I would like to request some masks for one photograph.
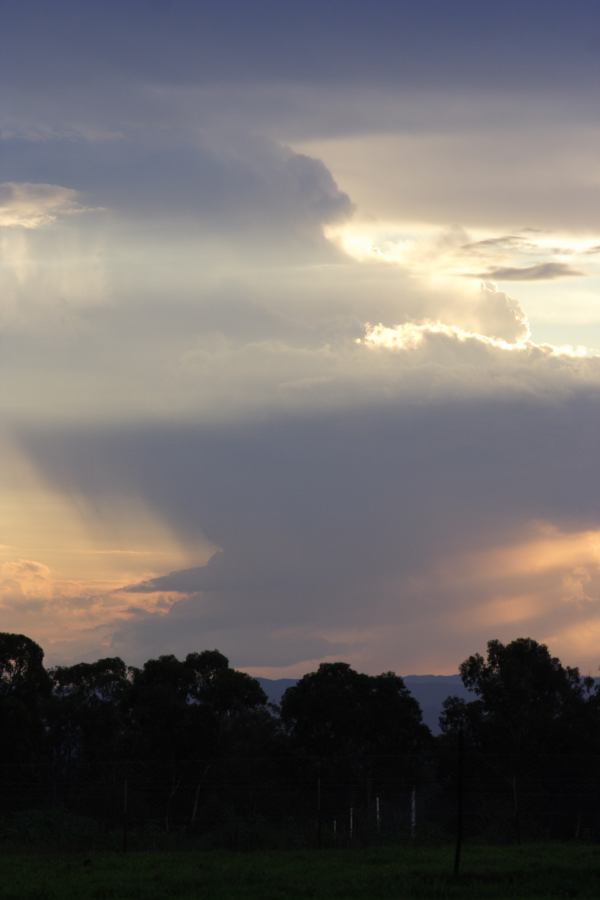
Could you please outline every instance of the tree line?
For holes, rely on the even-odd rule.
[[[243,831],[256,835],[264,825],[302,840],[367,839],[375,834],[414,832],[418,796],[420,827],[441,833],[451,830],[459,753],[467,774],[467,808],[473,832],[522,836],[596,835],[600,779],[592,760],[600,754],[600,692],[595,681],[552,656],[546,646],[530,638],[488,642],[486,654],[472,654],[458,667],[464,684],[473,694],[471,702],[449,696],[444,705],[436,738],[423,723],[420,709],[399,675],[389,672],[374,676],[358,672],[345,662],[324,663],[286,690],[278,707],[271,705],[257,680],[230,667],[227,657],[215,649],[188,654],[183,660],[167,654],[131,668],[118,657],[46,669],[42,648],[25,635],[2,633],[0,641],[0,816],[31,808],[62,807],[113,827],[124,813],[134,822],[204,836]]]

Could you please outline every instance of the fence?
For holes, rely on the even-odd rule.
[[[597,757],[549,756],[536,759],[479,756],[459,748],[443,757],[420,758],[401,756],[328,761],[280,756],[254,756],[169,762],[112,761],[87,765],[0,765],[0,840],[10,844],[60,846],[64,849],[181,847],[194,846],[248,849],[260,847],[356,847],[379,843],[458,841],[458,857],[461,840],[513,841],[560,839],[600,840],[600,776]]]

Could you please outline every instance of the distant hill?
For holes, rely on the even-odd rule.
[[[474,695],[465,689],[459,675],[411,675],[403,677],[405,684],[421,707],[424,721],[434,733],[439,733],[438,719],[441,712],[444,700],[449,696],[454,695],[469,700],[474,699]],[[279,704],[285,690],[297,683],[295,679],[277,679],[257,678],[271,703]]]
[[[465,688],[459,675],[445,675],[441,676],[429,675],[411,675],[403,677],[405,684],[421,707],[424,721],[435,735],[440,732],[438,721],[444,700],[451,695],[457,696],[470,701],[475,699],[475,695],[470,692]]]
[[[275,680],[259,677],[255,680],[257,680],[266,694],[270,703],[279,704],[284,693],[289,687],[293,686],[297,683],[297,679],[277,679]]]

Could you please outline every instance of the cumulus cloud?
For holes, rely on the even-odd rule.
[[[582,276],[584,273],[564,263],[554,262],[547,262],[523,267],[514,267],[508,266],[488,269],[487,271],[476,274],[475,277],[496,281],[538,281],[551,280],[565,277]]]

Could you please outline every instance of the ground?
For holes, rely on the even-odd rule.
[[[99,900],[164,900],[171,897],[186,900],[338,900],[413,900],[420,898],[520,898],[600,898],[600,846],[573,844],[528,845],[520,847],[465,847],[462,872],[457,880],[452,875],[452,848],[385,848],[354,850],[231,853],[211,851],[168,853],[106,853],[89,855],[21,854],[11,852],[0,854],[0,897],[4,900]]]

